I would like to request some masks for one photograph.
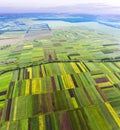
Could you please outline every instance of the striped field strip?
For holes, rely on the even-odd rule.
[[[40,117],[39,115],[39,130],[45,130],[45,126],[44,117],[42,114]]]
[[[66,75],[68,76],[68,80],[67,81],[70,86],[70,88],[75,88],[71,75]]]
[[[62,74],[66,74],[66,72],[62,63],[59,63],[60,71],[61,69]]]
[[[80,73],[80,71],[76,65],[75,63],[70,63],[75,72],[76,73]]]
[[[26,80],[26,86],[25,91],[25,95],[28,95],[29,94],[29,90],[30,84],[29,80]]]
[[[46,76],[45,72],[44,67],[45,66],[41,65],[42,73],[44,78]]]
[[[71,98],[74,108],[78,108],[78,105],[76,101],[75,97],[73,97]]]
[[[13,120],[17,120],[16,119],[17,108],[18,98],[15,98],[15,103],[14,107]]]
[[[69,86],[66,86],[65,79],[64,80],[65,77],[63,75],[61,76],[63,84],[65,89],[69,89],[67,87]]]
[[[9,130],[10,124],[10,122],[8,122],[7,125],[7,129],[5,130]]]
[[[36,78],[32,80],[32,94],[35,94],[42,93],[41,83],[41,79],[40,78]]]
[[[120,120],[118,116],[110,104],[111,103],[105,102],[105,104],[108,109],[112,115],[119,127],[120,127]]]
[[[80,62],[83,67],[85,70],[85,71],[89,71],[88,70],[84,64],[82,63],[84,62]]]
[[[70,75],[62,75],[62,77],[61,75],[62,79],[65,89],[75,88],[74,84]]]
[[[32,79],[32,68],[28,68],[27,70],[29,71],[29,75],[30,77],[28,78]]]
[[[103,63],[100,64],[110,73],[112,73],[110,69]]]
[[[40,95],[42,92],[42,83],[40,78],[39,80],[39,89]]]
[[[107,75],[107,77],[112,84],[114,84],[114,82],[111,77]]]
[[[103,88],[109,86],[110,86],[114,85],[109,82],[105,82],[103,83],[96,84],[99,86],[97,87]]]
[[[35,94],[36,92],[36,80],[34,79],[32,79],[32,94]]]
[[[78,63],[78,64],[82,70],[83,72],[87,72],[86,71],[82,63]]]

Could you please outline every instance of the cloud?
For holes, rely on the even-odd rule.
[[[83,13],[98,14],[102,13],[107,14],[111,14],[109,13],[116,14],[114,13],[120,14],[120,1],[116,0],[41,0],[43,1],[39,0],[0,0],[0,13],[4,13],[13,12],[17,13],[32,12],[52,12],[56,13],[56,12],[60,13],[63,12]],[[96,5],[96,1],[98,2]]]
[[[22,7],[20,8],[24,7],[29,8],[33,8],[37,7],[35,8],[42,7],[51,7],[60,6],[73,5],[87,3],[99,3],[108,4],[114,6],[120,6],[120,1],[118,0],[0,0],[0,7],[4,6],[5,8],[5,6],[14,7],[12,8],[17,7]]]

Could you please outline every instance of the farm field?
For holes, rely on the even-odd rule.
[[[106,33],[103,33],[97,30],[88,28],[82,25],[70,25],[63,28],[61,26],[57,28],[55,24],[54,28],[51,22],[38,24],[34,20],[34,24],[22,34],[23,38],[21,41],[16,44],[9,44],[0,47],[0,130],[120,130],[120,38]]]

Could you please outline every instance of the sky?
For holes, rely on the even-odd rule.
[[[11,7],[15,8],[17,7],[24,8],[22,7],[31,8],[37,7],[35,8],[42,7],[51,7],[60,6],[65,5],[63,6],[70,5],[74,5],[84,3],[101,3],[110,5],[115,6],[120,6],[120,0],[0,0],[0,7]]]
[[[30,12],[37,10],[38,10],[42,8],[48,8],[60,6],[71,6],[83,4],[98,4],[96,3],[103,5],[101,4],[106,5],[107,5],[111,7],[112,6],[116,8],[119,8],[120,6],[120,0],[0,0],[0,13],[9,12],[27,12],[32,11]]]

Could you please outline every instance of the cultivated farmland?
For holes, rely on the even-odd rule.
[[[0,54],[0,130],[119,130],[120,128],[120,52],[120,38],[116,37],[112,37],[109,35],[100,33],[99,31],[88,29],[82,26],[71,26],[64,28],[51,29],[49,24],[43,23],[40,25],[37,24],[32,26],[25,35],[24,40],[20,43],[8,46],[1,47]],[[47,32],[47,36],[44,35],[43,30]],[[35,36],[37,32],[39,35]]]

